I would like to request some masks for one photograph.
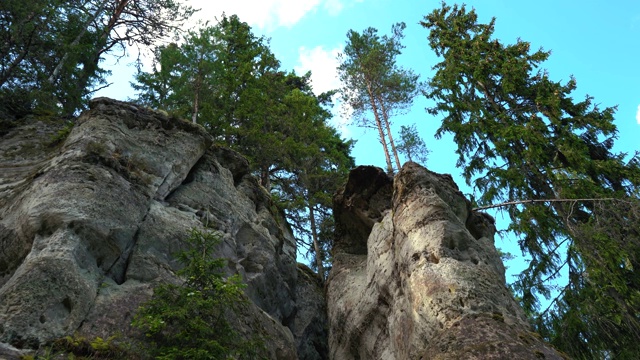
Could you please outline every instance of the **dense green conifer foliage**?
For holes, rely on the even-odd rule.
[[[630,359],[640,353],[640,274],[640,236],[639,219],[640,159],[637,154],[630,158],[613,150],[616,128],[613,122],[614,108],[598,108],[590,96],[579,102],[571,96],[577,82],[572,78],[566,83],[552,81],[548,73],[539,67],[551,54],[541,50],[531,52],[529,43],[520,40],[513,45],[504,45],[492,37],[495,19],[488,24],[478,24],[476,13],[463,7],[444,5],[427,16],[421,24],[430,30],[429,45],[441,59],[425,94],[436,102],[428,113],[444,116],[437,134],[452,133],[458,146],[458,165],[463,167],[466,180],[477,190],[480,206],[502,202],[512,221],[509,227],[517,236],[523,252],[531,257],[530,264],[513,286],[541,334],[562,350],[577,358],[613,358]],[[538,307],[538,295],[549,297],[556,281],[565,282],[546,310]]]
[[[235,16],[223,16],[216,25],[187,33],[180,45],[172,44],[157,48],[154,67],[149,73],[140,71],[136,78],[137,82],[134,86],[139,92],[139,101],[148,106],[164,109],[203,125],[220,143],[238,151],[249,159],[252,170],[286,215],[296,231],[300,241],[315,258],[314,264],[319,273],[325,273],[323,261],[329,241],[319,229],[325,218],[330,216],[331,196],[354,163],[350,155],[352,142],[341,139],[340,134],[330,125],[333,91],[317,95],[312,90],[309,73],[300,76],[294,73],[281,70],[279,62],[269,49],[267,40],[252,33],[250,26]]]
[[[83,107],[88,97],[105,83],[105,73],[100,64],[106,55],[124,51],[126,45],[151,45],[174,32],[179,24],[193,13],[192,9],[175,0],[144,0],[140,1],[120,0],[111,1],[93,0],[84,1],[38,0],[29,1],[8,0],[0,2],[0,104],[5,106],[4,112],[20,115],[36,110],[61,112],[65,115],[72,115]]]
[[[314,123],[309,123],[305,130],[308,137],[306,141],[309,145],[299,146],[296,152],[296,165],[289,176],[277,180],[276,187],[279,201],[284,202],[286,211],[302,243],[306,245],[307,255],[312,258],[311,267],[325,278],[328,274],[331,264],[329,254],[333,241],[332,197],[335,192],[342,184],[348,173],[355,165],[354,159],[350,155],[352,143],[343,141],[335,129],[327,126],[320,121]]]
[[[256,350],[260,345],[261,340],[256,338],[250,341],[243,340],[233,328],[228,319],[231,313],[240,313],[248,301],[242,291],[243,286],[239,275],[225,277],[223,270],[226,260],[212,257],[220,239],[216,234],[194,229],[186,241],[187,248],[177,254],[177,259],[184,267],[177,273],[184,281],[181,285],[165,284],[155,287],[153,298],[138,309],[132,325],[144,331],[149,342],[144,347],[152,357],[159,359],[244,359],[256,357]]]

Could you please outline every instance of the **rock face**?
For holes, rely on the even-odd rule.
[[[553,359],[562,357],[532,333],[521,310],[517,305],[505,285],[504,268],[493,243],[495,229],[492,217],[471,211],[470,204],[459,191],[450,176],[433,173],[414,163],[407,163],[392,180],[380,168],[360,167],[351,172],[347,185],[334,199],[337,233],[333,252],[334,262],[327,284],[327,299],[330,328],[329,338],[330,358],[335,360],[358,359]]]
[[[228,272],[241,274],[247,285],[246,295],[252,300],[241,333],[247,334],[259,327],[268,335],[266,357],[274,359],[319,359],[328,357],[326,347],[309,345],[296,333],[312,338],[316,332],[326,331],[319,317],[308,314],[322,308],[324,299],[315,295],[308,299],[303,296],[323,291],[317,284],[298,280],[305,273],[296,266],[296,242],[284,219],[275,209],[269,195],[250,174],[247,161],[235,152],[211,145],[213,140],[201,127],[151,110],[100,97],[91,103],[91,110],[84,113],[63,143],[56,147],[46,146],[58,129],[44,123],[30,122],[9,131],[0,140],[0,337],[4,349],[34,348],[50,340],[72,334],[107,337],[117,332],[127,333],[135,309],[152,294],[152,288],[160,282],[177,281],[175,274],[178,267],[172,256],[181,246],[191,228],[214,228],[224,235],[218,255],[228,259]]]
[[[328,340],[328,323],[325,296],[321,279],[316,273],[303,264],[299,264],[297,293],[298,305],[299,310],[294,319],[293,327],[296,340],[298,353],[301,357],[310,360],[317,360],[328,359],[329,352],[327,338]]]
[[[332,270],[326,285],[309,269],[296,263],[296,242],[282,215],[277,211],[265,189],[250,175],[248,162],[238,153],[212,145],[212,138],[199,126],[127,103],[102,98],[94,100],[65,139],[54,145],[62,126],[31,119],[0,135],[0,359],[19,358],[25,351],[66,335],[106,338],[117,333],[127,336],[140,336],[129,325],[137,306],[150,297],[157,283],[180,281],[175,274],[179,267],[172,255],[182,248],[190,228],[215,229],[223,236],[218,256],[228,259],[228,274],[240,273],[247,284],[246,295],[251,301],[246,311],[232,318],[242,337],[259,332],[268,339],[262,356],[271,359],[339,360],[364,359],[553,359],[561,356],[531,333],[524,316],[505,286],[504,267],[493,244],[494,224],[489,216],[473,211],[450,177],[433,173],[410,162],[393,179],[376,167],[360,167],[352,171],[347,183],[334,199],[336,230]]]

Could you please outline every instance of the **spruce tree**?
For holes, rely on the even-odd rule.
[[[617,132],[613,117],[616,107],[599,108],[589,96],[578,102],[571,94],[576,88],[576,80],[572,78],[565,83],[552,81],[548,72],[540,67],[551,53],[543,50],[531,51],[529,43],[519,40],[514,44],[505,45],[493,37],[495,18],[488,24],[479,24],[474,10],[444,4],[423,19],[422,25],[429,30],[429,45],[441,59],[425,94],[436,103],[427,112],[442,116],[442,123],[436,134],[452,133],[457,146],[458,162],[468,183],[477,191],[479,204],[484,206],[501,205],[511,219],[509,230],[515,234],[524,253],[532,259],[513,286],[540,333],[559,348],[576,358],[631,358],[640,352],[640,321],[637,310],[640,306],[640,236],[639,219],[640,157],[614,152],[613,147]],[[552,305],[545,310],[538,307],[538,296],[548,297]],[[549,297],[556,281],[564,282],[554,298]]]
[[[226,260],[212,256],[221,240],[219,234],[192,229],[186,241],[187,248],[175,255],[182,268],[176,272],[181,278],[182,284],[162,284],[156,287],[152,298],[141,306],[134,315],[132,325],[145,333],[146,339],[141,348],[154,358],[161,359],[210,359],[253,358],[263,345],[263,338],[252,335],[253,339],[245,340],[236,330],[229,319],[235,317],[240,318],[249,301],[243,291],[244,285],[240,275],[225,276],[224,269]],[[255,329],[256,334],[264,329]]]
[[[150,46],[174,33],[179,27],[195,10],[176,0],[143,0],[139,1],[121,0],[110,1],[96,0],[79,1],[41,0],[25,1],[7,0],[0,2],[0,99],[9,102],[27,94],[23,107],[31,108],[45,108],[58,111],[70,116],[84,107],[89,96],[106,84],[105,77],[107,73],[100,63],[108,53],[121,59],[128,46]]]

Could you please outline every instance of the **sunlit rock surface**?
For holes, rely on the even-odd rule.
[[[330,329],[329,340],[330,358],[336,360],[359,359],[548,359],[561,358],[554,350],[539,340],[527,325],[524,315],[505,285],[504,267],[494,245],[494,225],[492,217],[471,210],[470,202],[461,194],[450,176],[433,173],[415,163],[407,163],[393,179],[376,167],[360,167],[352,171],[345,188],[334,197],[337,232],[333,253],[334,261],[327,286],[327,298]]]

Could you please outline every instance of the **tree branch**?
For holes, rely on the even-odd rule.
[[[522,200],[505,202],[497,204],[480,207],[474,208],[471,210],[476,211],[513,205],[532,203],[545,202],[566,202],[589,201],[611,201],[622,200],[615,198],[580,198],[578,199],[538,199]]]

